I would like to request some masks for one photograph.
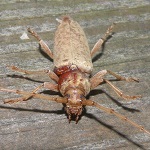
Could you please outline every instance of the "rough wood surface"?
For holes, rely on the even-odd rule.
[[[150,1],[146,0],[135,0],[137,1],[125,0],[60,0],[56,1],[50,0],[45,1],[43,0],[32,1],[28,0],[11,0],[7,1],[0,1],[0,9],[1,13],[0,24],[0,86],[11,89],[21,89],[29,91],[33,89],[44,81],[50,80],[47,76],[42,77],[33,75],[26,79],[10,75],[21,75],[7,69],[5,65],[15,65],[30,70],[53,69],[53,64],[44,54],[39,52],[38,48],[38,44],[36,40],[30,36],[30,40],[21,40],[20,37],[26,31],[27,27],[33,27],[48,44],[52,50],[53,44],[54,32],[58,24],[55,19],[68,14],[82,26],[86,34],[91,49],[97,41],[105,32],[108,26],[115,22],[117,23],[115,28],[113,37],[108,40],[104,47],[103,51],[94,58],[94,67],[93,74],[103,69],[109,69],[122,75],[127,76],[134,76],[140,78],[140,83],[112,82],[117,86],[130,95],[141,94],[143,98],[132,101],[126,101],[119,98],[114,93],[106,84],[100,85],[96,90],[91,93],[90,98],[127,116],[134,121],[142,125],[150,131],[150,41]],[[127,150],[131,150],[150,149],[150,136],[142,132],[137,129],[113,116],[100,111],[93,107],[87,107],[79,123],[72,122],[69,124],[61,105],[54,102],[50,102],[43,100],[33,99],[26,102],[11,105],[2,103],[4,99],[19,96],[12,93],[8,93],[0,92],[0,150],[6,150],[35,149],[39,150],[44,149],[58,149],[73,150],[78,149]],[[49,91],[44,92],[51,95],[56,93]]]

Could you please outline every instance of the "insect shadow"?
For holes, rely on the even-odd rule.
[[[131,143],[135,145],[141,149],[144,150],[146,150],[143,146],[138,143],[134,141],[126,135],[117,130],[112,127],[114,126],[109,125],[106,123],[100,120],[92,114],[91,113],[87,113],[86,107],[85,109],[84,107],[83,114],[81,117],[84,115],[84,116],[89,118],[92,119],[96,120],[96,121],[105,127],[109,129],[117,134],[123,138],[124,138],[130,142]],[[15,108],[17,107],[12,107],[11,105],[11,107],[0,105],[0,109],[11,109],[19,111],[26,111],[40,113],[48,113],[48,114],[52,113],[60,115],[60,114],[64,114],[64,109],[63,106],[61,110],[47,110],[33,109],[21,108],[19,107]]]
[[[50,61],[53,62],[53,58],[52,60],[42,49],[40,43],[39,46],[38,50],[42,55],[44,57]]]
[[[83,112],[79,119],[80,120],[83,116],[87,117],[91,119],[93,119],[102,125],[114,132],[123,138],[124,138],[141,149],[144,150],[146,150],[143,146],[138,143],[134,141],[126,135],[115,129],[114,128],[114,127],[102,121],[93,114],[87,112],[87,111],[86,107],[83,107]],[[64,114],[65,110],[64,111],[65,105],[62,104],[62,106],[63,106],[61,110],[47,110],[33,109],[29,109],[17,107],[0,106],[1,109],[13,109],[19,111],[26,111],[39,113],[58,114],[56,115]],[[132,112],[139,112],[139,110],[126,107],[111,96],[105,91],[104,90],[96,89],[94,90],[92,90],[87,97],[89,100],[90,96],[99,95],[103,93],[105,93],[109,98],[111,100],[119,106],[128,111]],[[43,83],[43,81],[34,80],[28,77],[25,77],[21,75],[8,75],[9,77],[16,78],[26,79],[27,80],[36,82],[41,83]],[[57,95],[61,96],[59,92],[56,92],[48,90],[44,90],[41,92],[40,93],[44,94]],[[72,118],[72,120],[75,120],[75,118]],[[65,115],[67,116],[66,112]]]
[[[93,115],[94,114],[88,113],[87,114],[86,110],[84,116],[88,117],[88,118],[96,120],[96,121],[105,127],[109,129],[117,134],[121,137],[125,139],[131,143],[135,145],[139,148],[143,150],[147,150],[144,148],[145,147],[140,144],[134,141],[126,135],[115,129],[113,126],[109,125],[106,123],[102,121]]]
[[[29,81],[40,83],[43,83],[43,81],[41,81],[29,78],[30,77],[26,77],[22,75],[11,74],[13,75],[5,75],[8,77],[14,78],[25,79]]]
[[[91,95],[92,96],[98,95],[104,93],[105,93],[105,94],[109,99],[110,100],[116,104],[118,106],[123,108],[123,109],[133,113],[136,112],[140,112],[140,110],[132,108],[127,107],[125,106],[120,102],[114,98],[109,94],[105,91],[101,89],[94,89],[96,90],[92,90],[87,96],[87,97],[89,100]]]
[[[107,37],[107,38],[102,45],[101,50],[101,52],[94,56],[92,60],[92,62],[94,62],[100,59],[102,56],[104,52],[105,48],[105,44],[111,37],[112,39],[112,37],[115,33],[116,32],[112,32],[112,34]]]

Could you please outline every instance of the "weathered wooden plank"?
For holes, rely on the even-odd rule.
[[[150,42],[150,3],[146,0],[139,0],[135,1],[125,0],[112,1],[90,0],[77,1],[70,0],[54,1],[50,0],[46,1],[40,0],[36,1],[24,0],[20,1],[16,0],[9,0],[0,2],[1,19],[0,24],[0,86],[15,89],[31,90],[40,84],[38,81],[49,81],[49,78],[45,76],[44,77],[32,75],[31,78],[35,80],[34,82],[24,79],[7,77],[7,75],[18,74],[6,69],[6,65],[16,65],[23,68],[33,70],[54,68],[52,62],[41,54],[38,49],[38,45],[34,38],[30,36],[30,40],[22,40],[19,38],[26,30],[29,26],[35,29],[48,44],[52,50],[53,44],[54,32],[58,24],[55,19],[68,14],[82,26],[87,36],[91,48],[105,32],[108,26],[116,21],[115,33],[112,38],[107,41],[102,54],[100,54],[93,59],[94,65],[93,74],[103,69],[109,69],[122,75],[127,76],[134,76],[140,78],[140,83],[112,82],[117,86],[130,95],[141,94],[143,98],[133,101],[125,101],[117,97],[111,89],[105,84],[98,87],[95,91],[91,93],[90,98],[107,107],[110,107],[123,114],[150,130],[150,78]],[[1,92],[0,97],[0,149],[64,149],[68,150],[75,149],[117,149],[122,150],[126,149],[130,150],[135,149],[150,149],[150,136],[141,132],[133,127],[113,116],[104,113],[92,107],[87,107],[81,119],[77,125],[74,122],[68,123],[61,104],[34,99],[26,102],[10,105],[3,104],[3,99],[18,96],[13,94],[9,94]],[[57,94],[50,91],[45,91],[49,94]]]

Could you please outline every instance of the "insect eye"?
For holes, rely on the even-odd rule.
[[[68,98],[70,98],[70,95],[68,94],[64,95]]]
[[[85,97],[82,95],[80,95],[81,100],[83,98]]]

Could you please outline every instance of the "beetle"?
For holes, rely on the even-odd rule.
[[[115,111],[113,109],[107,108],[91,100],[86,98],[90,91],[94,89],[99,85],[105,81],[114,91],[117,95],[124,99],[133,99],[140,98],[140,95],[130,96],[123,93],[120,89],[116,87],[108,80],[103,77],[107,74],[109,74],[115,77],[116,79],[131,82],[129,81],[134,81],[138,82],[139,80],[137,78],[131,77],[126,78],[119,75],[109,70],[104,70],[100,71],[91,77],[91,74],[93,69],[92,58],[99,49],[112,33],[113,28],[114,24],[109,27],[103,37],[99,39],[97,43],[96,43],[91,51],[90,51],[86,37],[84,32],[80,25],[68,16],[64,16],[61,21],[58,18],[59,25],[55,33],[54,44],[54,48],[53,53],[44,41],[40,37],[35,31],[28,27],[28,31],[38,40],[40,45],[43,50],[54,62],[54,71],[49,70],[31,71],[21,69],[15,66],[8,66],[11,70],[27,74],[47,74],[51,79],[55,81],[55,83],[45,82],[32,91],[28,92],[19,90],[14,90],[6,89],[1,87],[0,90],[2,91],[18,93],[24,96],[14,99],[8,99],[3,102],[6,103],[13,103],[21,101],[25,101],[33,97],[41,99],[44,99],[52,101],[56,101],[57,103],[61,103],[65,105],[65,110],[68,115],[69,123],[74,116],[77,123],[82,112],[84,106],[93,106],[99,109],[104,111],[104,112],[112,114],[125,121],[145,132],[150,134],[150,132],[141,126]],[[36,92],[42,88],[44,88],[59,92],[61,93],[62,97],[58,96],[50,96]]]

